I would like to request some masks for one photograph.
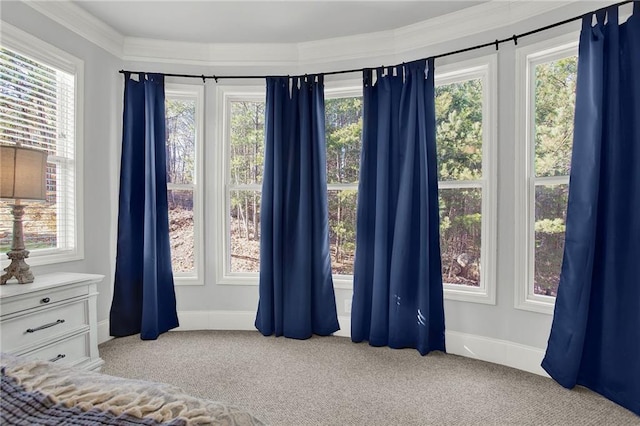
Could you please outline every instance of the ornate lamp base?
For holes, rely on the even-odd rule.
[[[0,285],[6,284],[8,280],[14,277],[17,279],[20,284],[32,283],[35,280],[29,266],[24,259],[28,258],[29,254],[29,250],[12,250],[7,253],[7,257],[12,260],[11,264],[3,270],[7,272],[0,277]]]
[[[4,269],[5,273],[0,278],[0,285],[7,284],[5,283],[14,276],[20,284],[32,283],[35,280],[29,266],[24,259],[28,258],[29,251],[25,250],[20,251],[11,251],[6,254],[12,261],[10,265]]]
[[[32,283],[34,279],[33,273],[29,270],[29,265],[23,260],[29,257],[29,251],[25,249],[23,234],[22,219],[24,212],[24,206],[19,204],[19,200],[16,200],[16,204],[12,205],[12,213],[14,217],[13,230],[13,235],[11,249],[7,254],[7,257],[12,260],[11,264],[6,268],[4,268],[5,273],[0,278],[0,285],[5,285],[10,278],[15,277],[20,284]]]

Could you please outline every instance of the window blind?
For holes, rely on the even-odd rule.
[[[0,46],[0,142],[25,146],[44,150],[49,154],[46,175],[47,198],[45,203],[34,203],[26,210],[24,221],[25,243],[32,255],[45,254],[60,250],[73,250],[76,246],[75,223],[75,75],[66,72],[7,48]],[[10,244],[12,218],[8,206],[11,202],[5,200],[0,207],[0,250],[5,252]]]

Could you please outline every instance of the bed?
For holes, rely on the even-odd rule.
[[[247,411],[228,404],[200,399],[188,395],[175,386],[138,380],[125,379],[94,372],[59,366],[47,361],[37,361],[1,354],[0,365],[2,376],[2,388],[0,406],[0,423],[4,425],[109,425],[206,425],[251,426],[265,424]]]

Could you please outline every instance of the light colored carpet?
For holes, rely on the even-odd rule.
[[[412,349],[398,350],[372,347],[365,343],[355,344],[343,337],[316,337],[304,341],[263,336],[255,331],[189,331],[164,333],[155,341],[142,341],[136,336],[115,339],[100,345],[100,354],[106,363],[101,371],[111,375],[169,383],[180,387],[193,396],[227,402],[247,408],[264,421],[274,425],[616,425],[640,425],[640,418],[629,411],[584,388],[566,390],[550,379],[498,365],[442,353],[432,353],[424,357]]]

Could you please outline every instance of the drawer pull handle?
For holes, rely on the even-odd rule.
[[[66,321],[63,319],[58,319],[57,321],[40,326],[36,328],[31,329],[31,328],[26,330],[27,333],[33,333],[47,328],[52,327],[56,325],[64,323]]]
[[[46,298],[41,299],[41,303],[44,304],[45,304],[50,302],[50,298],[46,297]]]
[[[66,357],[66,355],[64,354],[58,354],[57,356],[49,360],[49,362],[55,362]]]

